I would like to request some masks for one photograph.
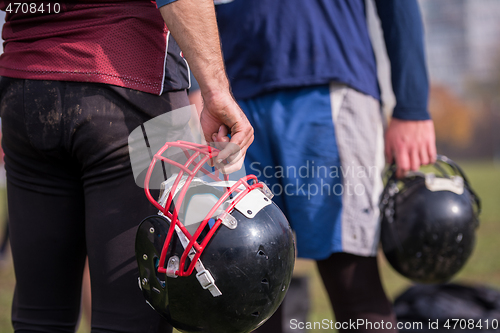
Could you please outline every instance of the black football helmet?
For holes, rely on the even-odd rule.
[[[272,201],[272,192],[252,174],[235,181],[229,181],[227,176],[205,166],[208,160],[216,157],[219,151],[213,147],[181,141],[169,142],[154,156],[145,178],[145,192],[150,201],[159,211],[158,216],[151,216],[142,221],[138,229],[136,239],[136,257],[139,268],[139,285],[148,303],[177,329],[182,332],[198,332],[225,333],[250,332],[265,322],[275,311],[282,301],[291,280],[295,257],[295,248],[290,225],[281,211]],[[158,203],[152,196],[149,184],[156,162],[178,168],[178,173],[172,175],[162,183]],[[185,155],[187,161],[183,165],[161,155],[169,148],[175,148]]]
[[[447,281],[462,268],[472,252],[475,244],[475,231],[479,224],[480,200],[471,187],[464,173],[458,165],[447,157],[438,155],[436,163],[431,166],[422,167],[419,172],[411,172],[404,178],[398,180],[395,176],[396,166],[389,167],[386,173],[387,182],[381,198],[380,210],[381,214],[381,242],[383,251],[388,261],[397,272],[418,283],[442,283]]]

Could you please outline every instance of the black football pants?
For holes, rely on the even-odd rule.
[[[16,277],[16,284],[12,312],[12,320],[16,332],[74,332],[79,316],[82,275],[86,254],[89,258],[92,290],[92,332],[126,332],[130,333],[171,332],[170,326],[152,309],[145,302],[137,282],[138,272],[134,251],[135,232],[140,220],[156,212],[144,195],[144,190],[135,184],[130,165],[127,142],[129,133],[144,122],[167,111],[188,105],[186,92],[172,92],[157,96],[128,89],[102,84],[0,78],[0,107],[7,176],[10,237]]]

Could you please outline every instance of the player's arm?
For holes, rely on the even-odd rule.
[[[231,165],[226,171],[234,171],[242,165],[246,151],[253,140],[253,129],[248,120],[233,98],[230,89],[223,62],[213,0],[178,0],[173,2],[165,0],[168,4],[160,7],[160,11],[172,35],[179,45],[191,69],[199,84],[204,104],[204,109],[201,115],[201,124],[207,141],[228,141],[237,145],[227,145],[219,156],[223,158],[230,156]],[[228,130],[231,136],[230,141],[227,135]],[[161,6],[161,1],[157,0],[158,5]]]
[[[434,126],[428,111],[428,102],[429,86],[425,56],[424,47],[422,22],[417,0],[376,0],[377,11],[381,21],[388,54],[391,64],[391,76],[394,93],[396,97],[396,105],[385,138],[385,153],[387,162],[391,163],[395,160],[398,168],[397,175],[401,177],[410,170],[417,170],[422,165],[433,163],[436,157],[436,152]]]

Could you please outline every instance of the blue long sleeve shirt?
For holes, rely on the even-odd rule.
[[[285,88],[326,84],[332,81],[342,82],[355,89],[380,99],[375,59],[367,27],[365,1],[361,0],[236,0],[229,3],[216,6],[217,16],[227,71],[235,97],[239,99],[251,98],[263,93]],[[424,120],[430,118],[427,107],[429,86],[426,67],[423,40],[423,30],[420,13],[416,0],[376,0],[376,6],[381,22],[391,67],[393,88],[396,98],[396,104],[393,114],[395,118],[411,120]]]

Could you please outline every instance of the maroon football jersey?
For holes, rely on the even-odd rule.
[[[19,5],[9,1],[0,1],[0,9],[7,12],[6,19],[2,34],[4,41],[4,52],[0,58],[0,75],[15,78],[106,83],[160,95],[164,91],[186,89],[189,84],[189,70],[178,46],[171,36],[154,1],[147,0],[117,1],[93,1],[35,2]]]

